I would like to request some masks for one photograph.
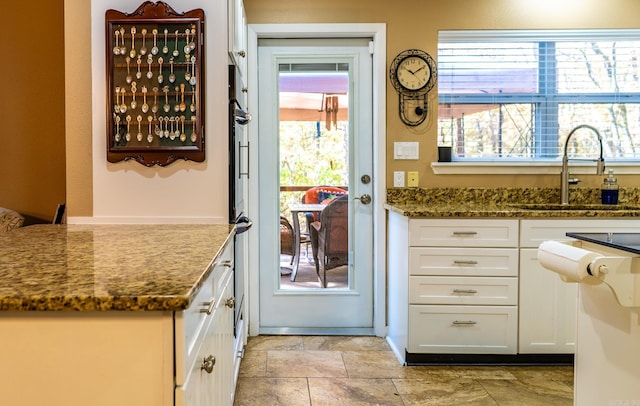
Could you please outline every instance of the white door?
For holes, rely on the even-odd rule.
[[[260,333],[323,332],[373,333],[373,219],[370,198],[373,192],[372,159],[372,59],[369,49],[369,39],[306,40],[260,40],[258,49],[259,136],[258,134],[260,223],[259,265],[260,269],[260,328]],[[330,282],[340,269],[327,270],[328,287],[323,287],[323,282],[297,287],[295,281],[285,285],[280,265],[280,219],[281,213],[293,220],[288,206],[292,202],[281,198],[281,168],[281,137],[293,127],[299,128],[296,119],[316,127],[317,139],[312,146],[300,142],[300,155],[316,159],[328,155],[324,138],[329,132],[342,138],[345,151],[343,160],[332,158],[327,164],[331,166],[344,164],[344,175],[340,184],[348,190],[348,264],[341,269],[346,277],[346,283],[338,286]],[[312,114],[312,118],[284,118],[285,99],[295,93],[316,92],[317,99],[309,109],[303,98],[299,99],[288,109],[307,110]],[[311,82],[317,81],[319,75],[326,79],[328,88],[324,91],[308,90]],[[332,88],[332,75],[342,77],[345,89]],[[298,82],[294,89],[283,89],[286,80]],[[310,172],[323,171],[321,165]],[[315,173],[305,175],[314,178]]]

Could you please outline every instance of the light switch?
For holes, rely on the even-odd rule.
[[[399,160],[419,160],[419,142],[394,142],[394,159]]]

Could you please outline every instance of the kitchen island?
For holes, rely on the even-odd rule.
[[[232,397],[232,377],[219,369],[233,360],[233,225],[35,225],[0,235],[0,360],[0,388],[3,404],[38,405],[132,405],[229,404]],[[225,394],[212,382],[226,383]]]

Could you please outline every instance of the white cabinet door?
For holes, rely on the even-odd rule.
[[[242,0],[228,0],[228,50],[232,63],[238,66],[240,72],[244,83],[246,83],[246,67],[247,35],[247,26],[244,5]]]
[[[519,310],[519,353],[574,353],[575,346],[577,303],[576,299],[577,291],[576,284],[564,283],[557,274],[542,268],[537,259],[537,249],[520,249],[520,284],[519,295],[520,299]]]

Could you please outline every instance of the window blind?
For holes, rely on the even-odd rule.
[[[439,143],[453,145],[454,159],[511,159],[520,160],[555,159],[561,156],[567,134],[577,125],[589,124],[598,129],[604,141],[605,156],[611,159],[639,159],[640,155],[640,71],[638,65],[638,50],[640,46],[640,30],[502,30],[498,31],[440,31],[438,45],[438,121]],[[591,157],[598,149],[597,137],[586,129],[572,138],[568,151],[575,157]]]

